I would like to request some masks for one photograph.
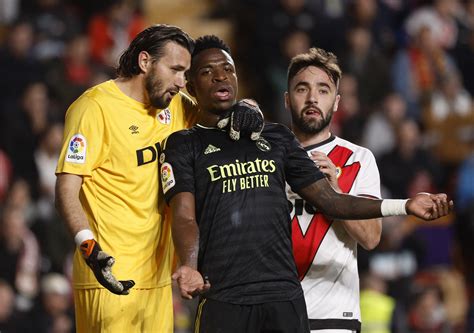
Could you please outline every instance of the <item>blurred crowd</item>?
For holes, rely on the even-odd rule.
[[[474,0],[240,0],[209,0],[208,20],[227,20],[234,27],[233,54],[238,64],[242,88],[247,96],[258,100],[267,120],[289,124],[289,114],[284,110],[283,94],[286,89],[286,69],[292,57],[314,45],[332,51],[339,57],[344,73],[339,89],[342,97],[332,131],[337,135],[371,149],[377,159],[385,198],[409,197],[421,191],[445,192],[456,201],[456,211],[451,216],[429,224],[403,217],[385,218],[381,243],[374,251],[359,251],[363,332],[472,332],[474,328],[474,103]],[[144,16],[141,2],[122,0],[0,0],[0,332],[74,332],[74,322],[70,278],[74,242],[54,210],[54,172],[61,144],[65,110],[86,88],[114,77],[118,57],[134,36],[153,20]],[[177,295],[175,299],[175,332],[190,332],[194,303],[182,302]]]

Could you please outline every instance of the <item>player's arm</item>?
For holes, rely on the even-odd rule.
[[[60,215],[66,223],[68,228],[72,235],[75,235],[82,230],[90,229],[87,219],[80,203],[79,196],[83,180],[82,176],[66,173],[62,173],[57,175],[55,195],[55,202],[57,210]]]
[[[453,208],[453,202],[447,200],[446,194],[438,194],[420,193],[409,199],[405,200],[393,200],[389,199],[381,200],[353,196],[345,194],[337,193],[326,179],[322,178],[308,186],[301,189],[297,192],[302,198],[316,207],[325,214],[338,219],[361,220],[377,218],[386,216],[403,215],[410,214],[426,220],[432,220],[448,214]]]
[[[172,234],[175,247],[181,265],[173,275],[173,279],[177,281],[182,297],[188,299],[192,299],[192,297],[209,289],[210,285],[208,281],[204,281],[203,277],[197,270],[197,264],[199,248],[199,229],[196,221],[195,212],[195,199],[193,194],[189,192],[183,192],[175,194],[171,199],[170,203],[172,223]]]
[[[379,244],[381,236],[382,228],[382,220],[383,219],[379,218],[372,219],[362,220],[365,223],[358,223],[362,221],[360,220],[336,220],[341,223],[348,234],[361,245],[364,249],[368,250],[372,250]]]
[[[111,269],[114,262],[114,258],[104,252],[95,240],[90,228],[85,214],[80,203],[79,196],[83,180],[82,176],[65,173],[61,173],[57,175],[55,201],[57,211],[66,223],[68,228],[74,237],[77,245],[79,247],[84,259],[93,272],[99,283],[113,293],[120,295],[125,295],[129,293],[129,289],[133,287],[135,283],[131,280],[123,281],[117,281],[112,274]]]
[[[359,223],[359,220],[336,220],[342,224],[347,233],[362,246],[365,250],[372,250],[379,244],[382,231],[382,218],[376,218],[364,220],[364,223]],[[342,193],[338,183],[337,172],[337,168],[329,157],[325,154],[319,151],[311,152],[310,158],[315,162],[319,169],[326,177],[335,191],[339,193]]]

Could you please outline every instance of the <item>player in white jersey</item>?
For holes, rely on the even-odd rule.
[[[357,243],[368,249],[372,249],[380,242],[381,228],[381,219],[373,219],[358,223],[354,221],[334,220],[321,214],[288,188],[288,198],[292,204],[292,234],[294,255],[300,279],[304,290],[311,330],[320,333],[326,330],[331,333],[338,332],[361,331],[359,300],[359,280],[357,264]],[[338,86],[341,75],[336,56],[321,49],[313,48],[307,53],[296,56],[291,61],[288,72],[288,90],[285,94],[285,104],[292,116],[292,129],[302,145],[328,179],[336,191],[374,198],[380,198],[380,182],[378,169],[373,155],[370,151],[331,134],[330,127],[333,112],[337,110],[339,99]]]

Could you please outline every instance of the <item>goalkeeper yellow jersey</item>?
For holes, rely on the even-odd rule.
[[[94,235],[104,251],[115,257],[115,264],[111,270],[118,280],[132,279],[136,283],[135,288],[150,288],[159,287],[170,283],[173,255],[170,223],[163,218],[164,201],[161,194],[158,170],[160,142],[173,132],[190,126],[195,122],[196,113],[193,101],[182,92],[174,97],[168,108],[162,110],[150,108],[124,94],[112,79],[88,90],[71,105],[66,114],[63,145],[57,168],[55,173],[69,173],[83,176],[83,182],[80,194],[80,200]],[[73,277],[75,288],[92,288],[101,287],[77,250],[74,256]]]

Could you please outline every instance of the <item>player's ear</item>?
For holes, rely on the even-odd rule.
[[[333,112],[336,112],[338,110],[338,106],[340,99],[341,96],[339,95],[341,94],[337,94],[336,97],[333,108]]]
[[[138,56],[138,65],[140,68],[142,72],[146,73],[148,70],[152,62],[152,58],[149,53],[145,51],[141,51]]]
[[[284,97],[285,109],[288,110],[289,110],[289,93],[287,91],[284,93]]]

